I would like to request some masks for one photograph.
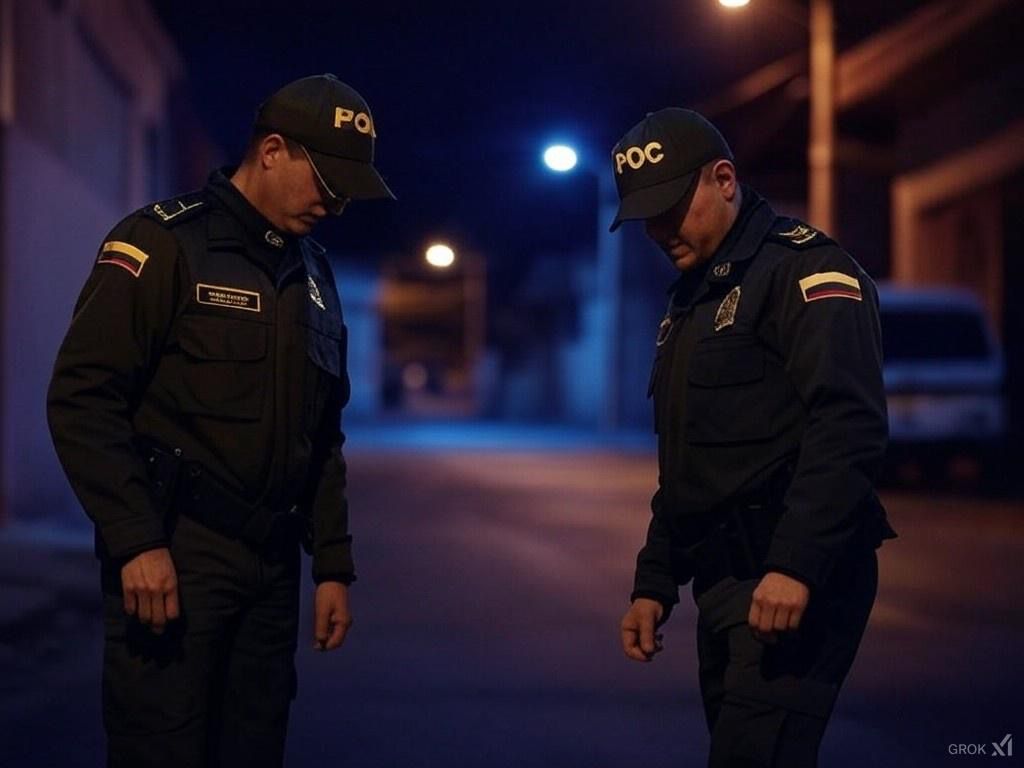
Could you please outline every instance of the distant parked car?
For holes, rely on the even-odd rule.
[[[879,288],[884,355],[884,379],[887,397],[893,455],[915,452],[933,464],[958,456],[971,456],[985,463],[995,457],[1007,430],[1005,391],[1005,364],[1002,350],[992,330],[984,307],[972,293],[958,289],[908,287],[882,283]]]

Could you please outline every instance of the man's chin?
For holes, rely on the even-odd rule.
[[[675,247],[669,248],[662,248],[670,263],[677,269],[681,271],[685,271],[692,268],[695,263],[695,254],[687,248],[677,245]]]
[[[290,224],[288,228],[288,233],[299,237],[307,235],[313,230],[316,222],[311,222],[300,219],[295,219]]]

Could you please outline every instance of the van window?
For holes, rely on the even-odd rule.
[[[883,307],[881,313],[884,355],[886,362],[930,361],[935,360],[959,360],[984,361],[990,357],[988,342],[980,315],[971,311],[945,310],[939,311],[917,310],[887,310]]]

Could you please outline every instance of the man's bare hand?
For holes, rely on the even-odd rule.
[[[779,634],[797,630],[806,609],[810,595],[808,587],[800,581],[779,572],[767,572],[753,593],[748,623],[755,637],[763,642],[774,643],[778,640]]]
[[[317,586],[315,594],[315,610],[314,649],[324,651],[333,650],[341,646],[353,621],[349,610],[347,585],[339,582],[326,581]]]
[[[623,617],[620,627],[623,650],[630,659],[642,662],[650,662],[658,652],[662,650],[661,635],[654,633],[664,613],[664,607],[660,602],[646,598],[637,598]]]
[[[143,552],[122,566],[121,575],[125,612],[130,616],[137,616],[140,622],[149,626],[154,633],[163,634],[167,622],[179,618],[179,601],[176,571],[169,550],[165,547]]]

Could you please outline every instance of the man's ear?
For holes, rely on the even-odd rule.
[[[272,168],[279,162],[281,157],[287,154],[287,147],[284,137],[276,133],[271,133],[265,137],[260,143],[258,155],[261,165],[264,169],[268,169]]]
[[[719,189],[724,199],[730,202],[735,198],[737,187],[737,182],[735,166],[731,161],[722,159],[716,162],[712,168],[711,175],[716,185]]]

